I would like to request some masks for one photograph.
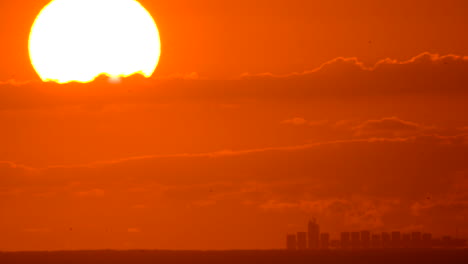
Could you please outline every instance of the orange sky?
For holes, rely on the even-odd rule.
[[[101,249],[105,248],[226,249],[283,248],[285,233],[302,230],[310,217],[317,217],[323,228],[335,235],[340,231],[368,229],[376,232],[399,229],[404,231],[421,230],[442,234],[454,234],[457,227],[461,235],[468,236],[468,95],[468,39],[465,35],[467,1],[336,1],[245,1],[140,1],[154,16],[161,32],[162,58],[153,78],[130,77],[119,84],[110,84],[104,77],[90,84],[42,84],[30,64],[27,49],[29,29],[36,15],[48,1],[0,1],[0,59],[0,250]]]
[[[161,31],[163,48],[162,59],[156,75],[165,76],[177,73],[185,74],[195,72],[210,78],[234,77],[245,72],[257,73],[262,72],[287,73],[312,69],[329,60],[340,56],[349,57],[358,57],[365,62],[372,63],[387,57],[398,59],[408,59],[422,52],[468,54],[468,39],[462,35],[467,26],[466,12],[468,3],[462,0],[414,0],[410,1],[398,0],[375,1],[371,0],[350,1],[344,0],[296,0],[292,1],[274,0],[258,0],[254,5],[249,0],[227,1],[205,0],[198,1],[176,0],[171,1],[144,0],[140,1],[153,15]],[[35,17],[48,0],[26,0],[12,1],[6,0],[0,3],[0,35],[3,42],[3,48],[0,52],[2,63],[0,70],[0,80],[15,78],[20,80],[37,78],[29,63],[27,51],[27,41],[30,29]]]

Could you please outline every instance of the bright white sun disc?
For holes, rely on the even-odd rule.
[[[160,42],[159,31],[151,15],[141,4],[134,0],[54,0],[43,9],[34,22],[29,39],[29,51],[32,64],[42,80],[63,83],[74,81],[81,82],[90,82],[103,73],[111,77],[124,77],[139,73],[149,77],[153,74],[159,61],[160,53]]]

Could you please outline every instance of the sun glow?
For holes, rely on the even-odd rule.
[[[124,77],[139,73],[147,77],[153,74],[159,61],[160,53],[160,43],[159,32],[155,23],[148,11],[135,0],[54,0],[41,11],[32,27],[29,42],[29,51],[32,64],[42,80],[63,83],[74,81],[81,82],[90,82],[98,76],[103,74],[113,78]]]

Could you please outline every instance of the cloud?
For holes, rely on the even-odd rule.
[[[200,207],[204,207],[211,206],[216,204],[216,201],[214,200],[198,200],[191,203],[195,206]]]
[[[24,231],[22,232],[31,233],[49,233],[52,231],[48,228],[27,228],[22,230]]]
[[[282,85],[288,88],[289,96],[285,94],[283,100],[294,96],[296,100],[300,98],[304,99],[316,96],[335,96],[339,97],[354,96],[369,96],[422,94],[426,95],[435,94],[466,93],[466,84],[468,79],[464,73],[468,67],[468,57],[455,55],[443,55],[423,53],[405,61],[401,61],[389,59],[382,60],[370,67],[366,66],[356,58],[336,58],[326,63],[314,70],[284,75],[263,74],[257,75],[244,75],[244,79],[253,81],[265,87],[271,86],[276,87]]]
[[[451,136],[424,135],[401,138],[366,138],[313,143],[303,145],[193,154],[186,154],[143,156],[71,166],[52,166],[36,169],[35,174],[25,174],[19,165],[2,178],[4,189],[47,186],[61,189],[65,186],[79,196],[107,196],[112,190],[90,187],[83,190],[84,186],[101,186],[106,183],[108,177],[112,177],[114,182],[125,183],[129,176],[136,177],[139,184],[125,184],[124,191],[133,195],[145,195],[149,192],[166,193],[173,190],[170,186],[183,184],[199,189],[208,194],[215,195],[208,190],[225,190],[231,188],[229,184],[213,184],[220,181],[239,182],[249,180],[273,182],[287,179],[293,182],[303,179],[311,180],[316,179],[323,184],[332,184],[338,193],[354,186],[361,191],[384,194],[387,183],[400,184],[419,184],[412,189],[398,188],[399,192],[406,192],[407,196],[419,189],[430,188],[439,188],[443,185],[433,184],[446,174],[455,174],[466,169],[465,155],[468,151],[468,146],[464,142],[465,135]],[[432,151],[432,156],[418,156],[421,151]],[[203,201],[206,197],[201,196],[196,199]],[[387,161],[399,161],[397,165]],[[80,185],[70,185],[79,181]]]
[[[202,234],[218,241],[226,225],[232,226],[230,235],[255,239],[255,235],[277,236],[271,230],[283,233],[282,227],[315,215],[330,231],[370,229],[388,230],[406,227],[418,227],[446,232],[453,223],[466,228],[466,182],[468,138],[464,129],[468,120],[462,113],[466,112],[467,62],[466,57],[423,54],[407,61],[384,60],[371,68],[354,59],[336,59],[313,71],[300,74],[251,76],[230,80],[211,80],[182,77],[161,79],[126,78],[116,85],[101,78],[90,84],[12,83],[0,84],[1,153],[0,178],[1,214],[10,216],[0,228],[0,232],[12,227],[22,231],[25,226],[11,219],[36,219],[36,226],[56,226],[59,222],[85,230],[91,226],[112,226],[124,231],[135,227],[164,242],[178,235],[195,240]],[[78,223],[68,224],[74,216],[82,220]]]
[[[341,136],[346,135],[351,138],[353,137],[376,138],[388,138],[399,137],[403,138],[413,136],[427,134],[436,134],[443,131],[443,129],[439,129],[434,126],[428,126],[418,123],[404,120],[397,117],[386,117],[379,119],[372,119],[364,121],[353,120],[325,121],[327,120],[319,121],[309,121],[304,118],[296,117],[297,118],[288,119],[281,122],[282,124],[291,125],[302,127],[313,127],[322,129],[331,135],[331,134],[339,132]],[[453,130],[455,132],[464,131],[463,129]]]
[[[127,231],[129,233],[141,233],[141,230],[138,228],[128,228]]]
[[[241,77],[246,79],[255,78],[268,78],[285,79],[304,76],[311,76],[316,73],[338,70],[347,69],[354,72],[356,69],[370,72],[383,70],[395,66],[418,65],[424,67],[429,67],[445,65],[451,65],[455,64],[458,66],[468,62],[468,56],[463,56],[451,54],[447,55],[433,54],[428,52],[424,52],[407,60],[401,61],[388,58],[379,61],[373,66],[367,66],[356,57],[352,57],[348,58],[344,57],[339,57],[331,60],[312,70],[305,71],[300,73],[293,73],[278,75],[270,73],[253,74],[247,73],[242,74]]]
[[[68,224],[71,216],[79,216],[81,221],[70,226],[84,230],[90,226],[112,226],[121,230],[144,230],[145,234],[164,239],[180,235],[189,239],[195,238],[206,232],[214,239],[219,238],[218,234],[209,230],[223,230],[227,224],[236,232],[248,237],[252,230],[268,233],[273,226],[276,231],[272,236],[283,232],[282,227],[298,220],[317,217],[327,230],[332,232],[368,229],[378,231],[420,226],[424,229],[446,233],[451,223],[455,223],[462,228],[466,227],[467,212],[465,208],[467,199],[466,180],[468,145],[464,144],[460,136],[416,135],[404,138],[363,138],[283,147],[225,151],[205,153],[143,156],[89,164],[69,166],[53,166],[35,169],[37,174],[22,174],[21,166],[16,166],[8,176],[0,179],[15,179],[1,188],[7,190],[22,189],[21,195],[8,194],[2,197],[2,214],[9,215],[4,226],[15,226],[11,219],[25,214],[39,221],[38,226],[54,226],[55,221]],[[38,197],[33,194],[51,192],[56,195]],[[87,197],[103,194],[102,199],[81,199]],[[260,222],[268,222],[270,227],[258,227]],[[200,232],[190,233],[195,225]],[[83,192],[84,197],[77,197],[77,192]],[[428,193],[433,199],[427,203]]]
[[[6,170],[9,169],[18,169],[26,171],[29,170],[33,170],[33,168],[23,165],[18,164],[10,161],[0,161],[0,168],[2,168]]]
[[[299,126],[300,125],[304,125],[308,123],[304,118],[296,117],[294,118],[282,121],[281,123],[284,124],[290,124]]]
[[[328,123],[329,122],[325,120],[315,121],[309,121],[301,117],[295,117],[295,118],[284,120],[281,123],[283,124],[299,126],[305,125],[310,126],[317,126],[324,125]]]
[[[403,137],[418,134],[425,132],[429,132],[433,127],[426,126],[413,122],[403,120],[396,117],[390,117],[377,120],[369,120],[359,125],[354,127],[355,134],[359,136],[379,136],[383,137],[394,136],[399,136]]]
[[[182,74],[178,73],[169,75],[167,76],[160,76],[156,77],[156,79],[161,80],[197,80],[201,79],[198,73],[196,72],[190,72],[192,73]]]
[[[102,197],[104,196],[106,192],[102,189],[90,189],[92,190],[81,191],[74,193],[78,196],[85,197]]]
[[[285,202],[270,200],[260,206],[263,210],[278,210],[283,211],[300,210],[305,212],[310,215],[317,215],[323,218],[338,218],[342,221],[344,226],[350,229],[376,229],[384,227],[384,218],[388,213],[401,205],[399,200],[386,200],[373,197],[364,197],[354,196],[347,199],[336,199],[338,198],[321,200],[303,200],[295,202]]]
[[[411,208],[412,212],[415,216],[428,216],[433,217],[450,216],[458,212],[462,216],[466,217],[468,214],[468,196],[460,199],[443,199],[436,201],[418,201],[412,204]]]
[[[262,74],[258,75],[244,75],[240,79],[224,80],[211,80],[201,79],[194,73],[175,78],[153,79],[146,79],[136,76],[125,79],[120,83],[114,84],[100,78],[92,83],[84,84],[72,83],[63,85],[36,82],[16,83],[7,82],[0,85],[0,110],[22,108],[52,107],[76,105],[135,104],[163,104],[181,102],[209,102],[224,105],[238,105],[254,101],[259,102],[305,102],[312,100],[318,96],[325,97],[374,96],[412,94],[429,95],[442,94],[467,93],[468,76],[464,73],[468,70],[468,57],[453,55],[442,56],[435,54],[424,53],[406,61],[386,59],[371,67],[367,67],[356,58],[339,58],[332,60],[313,70],[285,75]]]

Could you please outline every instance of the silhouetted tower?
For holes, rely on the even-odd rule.
[[[287,235],[287,249],[289,250],[293,250],[291,251],[297,250],[297,242],[296,235],[294,234],[289,234],[291,235]]]
[[[330,245],[330,234],[328,233],[322,233],[320,236],[320,248],[323,249],[329,249]]]
[[[320,245],[320,239],[319,241],[320,232],[320,228],[317,222],[316,223],[316,219],[312,220],[314,221],[309,221],[308,226],[308,233],[309,249],[319,249]]]
[[[412,232],[411,237],[411,243],[412,247],[416,248],[420,248],[422,243],[422,233],[420,232]]]
[[[381,243],[381,236],[378,234],[373,234],[372,237],[372,248],[380,248],[382,246]]]
[[[360,237],[360,233],[358,232],[352,232],[351,235],[351,245],[353,249],[357,249],[360,248],[361,244]]]
[[[341,238],[341,247],[344,249],[349,249],[350,247],[350,233],[348,232],[342,232],[340,236]]]
[[[402,247],[407,248],[411,246],[411,234],[406,233],[402,235]]]
[[[401,248],[402,246],[401,236],[401,232],[395,231],[396,232],[392,232],[392,247],[395,248]]]
[[[467,241],[465,239],[457,238],[455,239],[454,239],[453,243],[453,247],[460,248],[466,248],[466,243]]]
[[[338,239],[333,239],[335,240],[331,240],[330,243],[330,248],[338,249],[341,248],[341,241]]]
[[[424,233],[422,236],[422,241],[423,241],[422,243],[424,248],[431,248],[433,247],[432,238],[432,234],[428,233]]]
[[[361,247],[365,249],[366,249],[370,248],[371,244],[371,235],[370,231],[361,231]]]
[[[387,232],[382,232],[381,238],[382,240],[382,248],[390,248],[391,246],[391,235]]]
[[[442,239],[442,246],[446,248],[452,247],[451,246],[452,242],[453,241],[451,236],[443,236]]]
[[[307,233],[305,232],[298,232],[297,235],[297,249],[300,250],[306,250],[307,248]]]

